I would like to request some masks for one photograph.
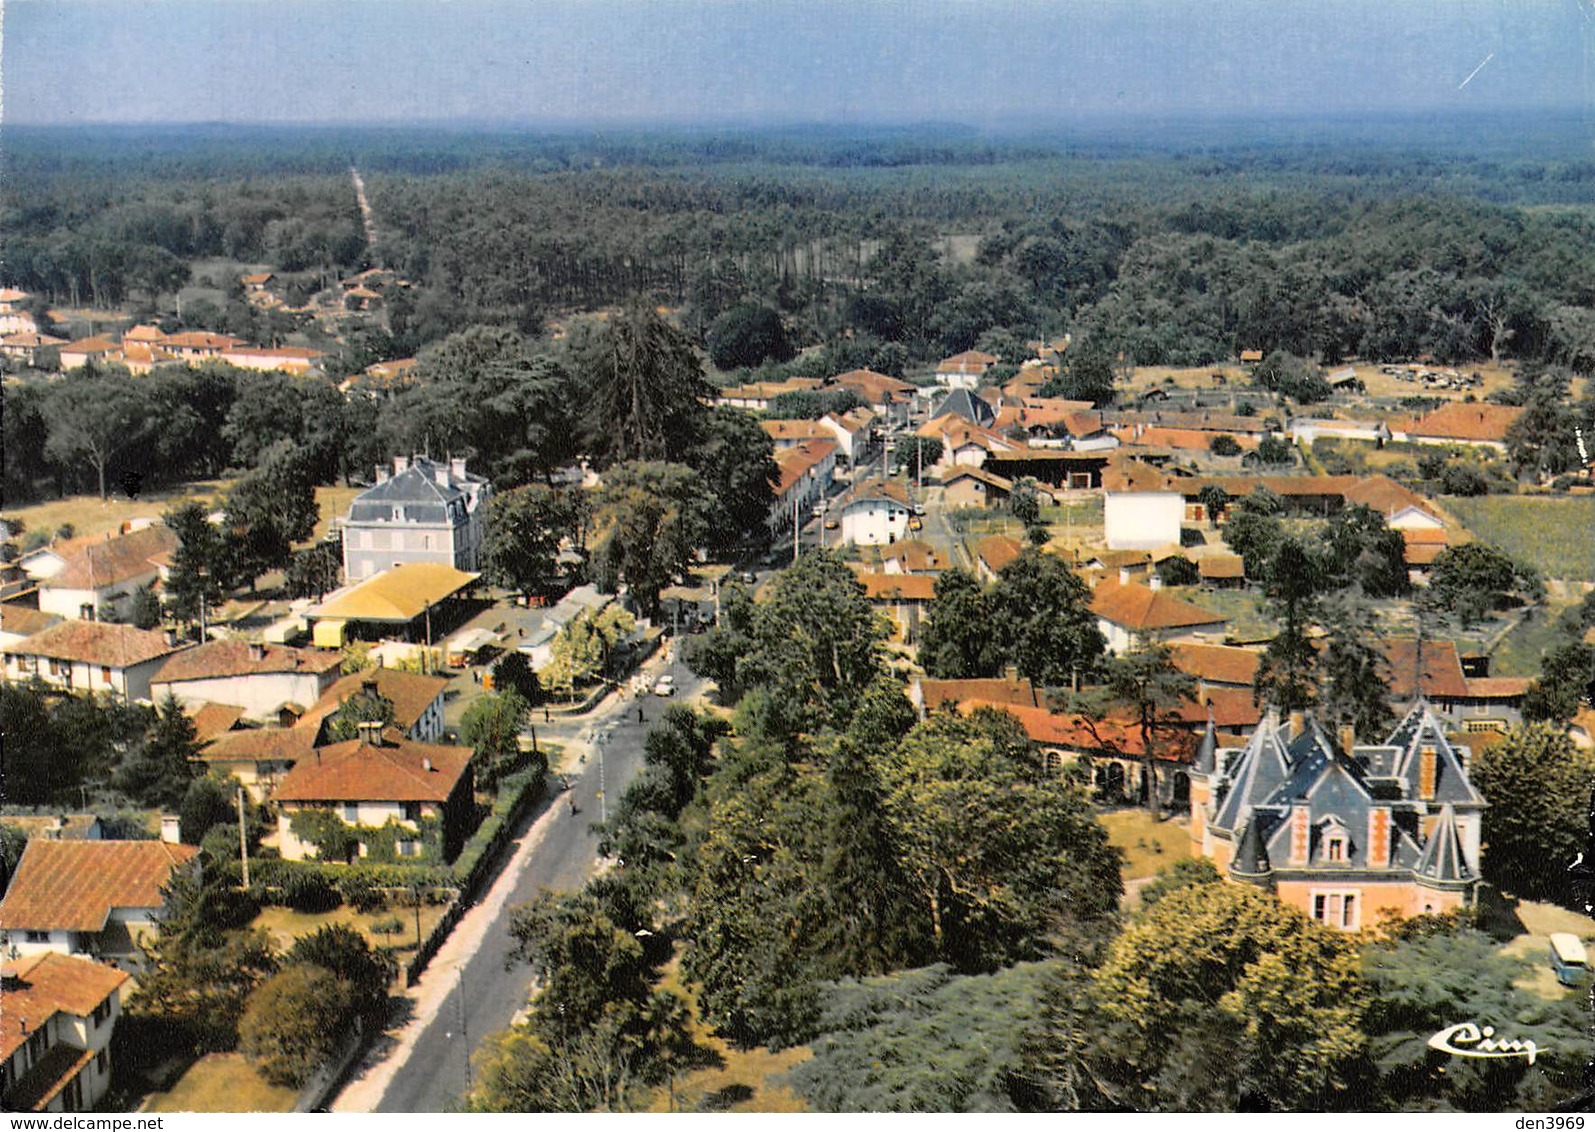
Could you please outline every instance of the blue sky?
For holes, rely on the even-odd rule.
[[[821,0],[3,0],[3,115],[7,123],[499,120],[544,124],[960,122],[978,126],[1056,122],[1078,115],[1292,114],[1595,106],[1595,0]]]

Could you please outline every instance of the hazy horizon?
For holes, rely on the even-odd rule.
[[[1010,132],[1069,122],[1588,110],[1595,102],[1595,0],[1331,0],[1317,5],[1276,0],[1052,0],[808,0],[552,0],[534,5],[489,0],[12,0],[3,6],[3,116],[10,125],[210,124],[571,129],[938,125]]]

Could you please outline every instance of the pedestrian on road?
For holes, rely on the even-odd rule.
[[[638,718],[639,726],[645,722],[644,715],[644,710],[640,705],[638,708]]]

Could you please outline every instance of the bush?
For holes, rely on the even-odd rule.
[[[307,913],[319,913],[332,910],[341,904],[341,898],[337,889],[324,877],[316,873],[296,870],[286,875],[281,888],[281,898],[284,905],[296,911]]]
[[[325,968],[310,964],[291,965],[264,982],[250,997],[239,1026],[241,1052],[265,1080],[276,1085],[299,1089],[333,1056],[352,1019],[353,996],[349,985]]]
[[[379,918],[372,923],[370,930],[378,935],[389,936],[396,935],[404,929],[404,920],[399,916],[394,914]]]
[[[1218,434],[1210,441],[1209,448],[1210,452],[1216,456],[1231,457],[1240,455],[1242,451],[1240,444],[1234,437],[1227,434]]]
[[[386,892],[368,875],[357,873],[339,879],[338,887],[343,902],[364,913],[380,910],[387,906]]]

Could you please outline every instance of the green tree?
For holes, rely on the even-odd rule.
[[[183,844],[200,845],[208,831],[214,826],[235,820],[237,781],[214,774],[192,779],[179,803],[180,836]]]
[[[1523,718],[1532,721],[1544,721],[1566,724],[1578,713],[1584,703],[1595,703],[1595,647],[1575,640],[1547,653],[1542,661],[1540,675],[1529,688],[1522,705]]]
[[[130,616],[130,621],[135,627],[146,630],[153,630],[159,628],[162,620],[162,610],[159,599],[150,585],[138,586],[133,595]]]
[[[1543,585],[1533,568],[1519,564],[1488,544],[1475,542],[1445,548],[1436,558],[1432,568],[1429,593],[1438,608],[1455,614],[1465,626],[1479,621],[1492,612],[1511,604],[1537,600],[1543,591]]]
[[[894,465],[906,469],[909,475],[917,476],[923,468],[931,467],[940,461],[944,454],[944,446],[941,439],[934,437],[923,437],[911,435],[897,438],[893,448],[892,458]]]
[[[1307,360],[1282,351],[1273,351],[1254,372],[1254,379],[1262,388],[1288,397],[1302,404],[1312,404],[1328,399],[1332,391],[1316,365]]]
[[[1495,939],[1462,923],[1438,917],[1419,917],[1375,938],[1362,951],[1362,973],[1371,991],[1364,1026],[1374,1078],[1359,1107],[1404,1111],[1496,1111],[1516,1107],[1546,1110],[1565,1104],[1575,1093],[1592,1048],[1582,996],[1570,995],[1550,1002],[1523,987],[1534,971],[1522,957],[1503,955]],[[1495,1025],[1516,1040],[1532,1040],[1537,1048],[1536,1061],[1453,1057],[1430,1048],[1428,1039],[1466,1019]]]
[[[683,465],[663,463],[622,463],[607,470],[596,503],[597,525],[600,532],[595,561],[598,582],[611,592],[623,582],[642,613],[657,611],[659,594],[676,576],[687,574],[708,539],[714,502],[698,473]]]
[[[1332,726],[1350,725],[1356,734],[1363,742],[1382,742],[1397,722],[1389,704],[1391,677],[1385,655],[1377,646],[1380,630],[1360,591],[1355,590],[1324,602],[1320,618],[1327,630],[1318,664],[1320,721]]]
[[[583,448],[603,465],[620,462],[680,462],[701,438],[706,404],[714,395],[689,340],[639,299],[628,304],[624,312],[597,328],[588,328],[571,348],[571,362],[586,402],[582,426]]]
[[[284,575],[284,588],[289,596],[296,598],[312,598],[320,602],[327,593],[338,588],[342,579],[342,554],[341,541],[322,540],[311,547],[291,553]]]
[[[1047,769],[1012,717],[985,709],[966,719],[946,712],[933,715],[880,758],[884,810],[903,872],[931,929],[934,958],[963,971],[984,971],[1047,953],[1058,934],[1073,931],[1088,935],[1112,918],[1120,889],[1118,856],[1081,792]]]
[[[153,722],[137,747],[126,755],[113,778],[113,786],[142,805],[170,810],[181,805],[195,776],[194,761],[200,749],[193,723],[170,691],[156,711]]]
[[[1265,593],[1282,627],[1265,649],[1254,680],[1254,695],[1288,713],[1311,705],[1314,696],[1317,654],[1307,633],[1317,609],[1317,597],[1321,582],[1316,561],[1301,543],[1288,536],[1279,543],[1271,561]]]
[[[1222,529],[1224,540],[1234,552],[1243,558],[1246,576],[1255,581],[1267,580],[1274,553],[1285,534],[1280,516],[1284,506],[1280,496],[1260,487],[1228,510],[1228,517]]]
[[[130,383],[112,378],[78,378],[66,380],[52,389],[42,408],[48,434],[46,453],[62,467],[73,467],[85,462],[95,473],[100,499],[107,499],[106,472],[111,462],[138,442],[142,434],[143,410],[140,395]]]
[[[1244,885],[1199,883],[1168,892],[1138,915],[1111,945],[1102,966],[1082,980],[1065,978],[1060,988],[1074,1009],[1056,1014],[1035,1043],[1035,1072],[1049,1092],[1071,1095],[1080,1107],[1160,1111],[1225,1110],[1263,1106],[1276,1111],[1322,1111],[1357,1103],[1348,1087],[1358,1079],[1363,1057],[1362,1010],[1366,995],[1352,941],[1264,893]]]
[[[368,1020],[379,1022],[387,1009],[389,987],[395,974],[395,966],[391,956],[372,947],[360,932],[345,924],[326,924],[312,933],[298,937],[283,958],[284,965],[308,964],[327,970],[345,984],[353,1009]]]
[[[198,502],[191,502],[165,514],[164,521],[180,540],[164,587],[173,616],[190,625],[199,623],[205,610],[213,609],[220,604],[232,580],[222,533],[209,519],[205,507]]]
[[[635,630],[635,617],[617,605],[612,605],[596,614],[586,610],[565,626],[556,637],[551,647],[551,661],[541,676],[551,688],[561,689],[569,696],[577,686],[589,683],[606,671],[614,645]]]
[[[474,752],[478,781],[486,788],[493,788],[503,776],[516,770],[521,762],[520,733],[526,723],[530,709],[529,705],[513,688],[480,697],[467,709],[461,721],[461,738]]]
[[[1008,510],[1027,530],[1037,527],[1041,522],[1039,494],[1036,481],[1031,477],[1023,477],[1015,482],[1008,500]]]
[[[381,723],[385,726],[393,724],[396,717],[394,702],[373,689],[363,689],[343,701],[337,710],[327,717],[325,723],[325,738],[328,743],[343,742],[359,738],[361,723]]]
[[[714,681],[721,704],[735,704],[747,689],[738,672],[740,660],[750,650],[755,612],[753,599],[746,586],[734,581],[726,581],[721,591],[718,616],[714,627],[707,633],[689,639],[683,655],[693,672]]]
[[[1295,464],[1295,451],[1289,442],[1280,437],[1270,434],[1264,436],[1255,450],[1246,458],[1251,462],[1267,466],[1277,466]]]
[[[1213,436],[1209,444],[1209,450],[1213,455],[1223,457],[1232,457],[1241,455],[1243,450],[1238,441],[1231,435],[1224,433],[1220,433]],[[1210,508],[1208,514],[1213,515],[1217,513]]]
[[[259,467],[239,480],[229,492],[224,507],[226,516],[225,537],[237,574],[253,584],[261,573],[289,564],[293,543],[309,539],[321,514],[315,498],[315,481],[308,450],[285,443],[266,452]]]
[[[702,440],[683,457],[698,474],[714,503],[709,516],[708,542],[711,548],[724,551],[751,534],[762,532],[774,500],[773,486],[779,477],[773,457],[773,442],[750,414],[729,408],[715,408],[705,416]]]
[[[1000,659],[1017,667],[1019,674],[1040,685],[1061,686],[1093,673],[1106,645],[1090,609],[1090,591],[1060,558],[1029,548],[1001,571],[986,600],[989,631]]]
[[[1542,482],[1578,468],[1580,464],[1576,432],[1577,420],[1564,389],[1537,389],[1525,404],[1524,411],[1509,427],[1505,438],[1508,456],[1515,475],[1531,474]]]
[[[577,542],[577,526],[581,519],[579,501],[566,491],[541,484],[530,484],[496,494],[489,501],[485,524],[484,569],[492,583],[525,595],[548,594],[561,572],[558,557],[562,545],[568,538],[573,545]]]
[[[1196,679],[1175,666],[1171,648],[1163,643],[1138,640],[1130,651],[1120,656],[1109,657],[1104,663],[1102,690],[1104,698],[1092,714],[1099,718],[1112,711],[1129,709],[1140,739],[1147,810],[1155,816],[1160,813],[1161,803],[1158,786],[1157,761],[1159,753],[1170,750],[1181,718],[1180,710],[1184,705],[1196,702]]]
[[[1379,513],[1364,505],[1354,505],[1332,515],[1323,531],[1320,564],[1326,580],[1343,585],[1355,585],[1371,597],[1393,597],[1405,594],[1408,588],[1404,541],[1400,532],[1389,528]]]
[[[755,367],[768,359],[779,363],[789,360],[795,353],[778,312],[758,302],[746,301],[732,307],[715,320],[707,335],[710,360],[721,370]]]
[[[941,679],[959,679],[991,676],[997,672],[999,660],[990,630],[987,590],[973,574],[954,567],[936,578],[934,597],[922,622],[917,648],[919,662],[929,676]]]
[[[1091,342],[1083,342],[1077,346],[1072,345],[1065,355],[1059,374],[1040,390],[1041,396],[1090,401],[1099,406],[1110,404],[1116,395],[1116,376],[1111,355]]]
[[[1502,740],[1477,752],[1469,776],[1488,804],[1484,815],[1483,838],[1488,847],[1481,862],[1486,878],[1508,891],[1527,899],[1570,900],[1565,871],[1586,848],[1591,781],[1595,781],[1595,753],[1575,746],[1566,734],[1548,723],[1531,723],[1512,729]]]
[[[313,964],[293,964],[275,973],[250,995],[239,1023],[240,1051],[262,1077],[270,1083],[297,1089],[334,1056],[347,1029],[354,1004],[350,986],[330,971]]]
[[[887,634],[882,620],[872,609],[851,569],[829,551],[810,551],[773,578],[752,613],[751,647],[738,664],[738,678],[745,686],[760,685],[766,690],[778,730],[791,735],[824,721],[839,725],[849,718],[858,698],[882,667],[881,649]]]
[[[506,652],[493,667],[494,687],[501,691],[513,691],[530,706],[537,706],[543,703],[543,690],[536,674],[532,668],[526,654],[515,648]]]

